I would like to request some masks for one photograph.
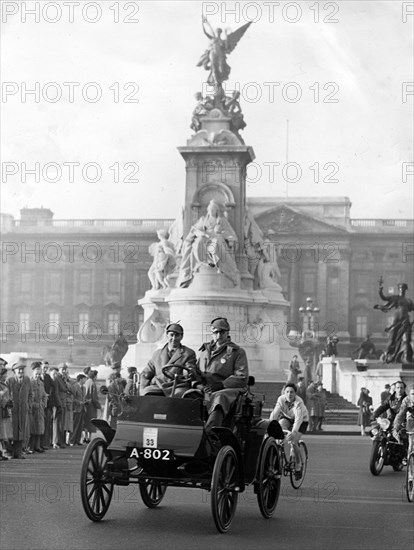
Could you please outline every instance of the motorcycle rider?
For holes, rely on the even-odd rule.
[[[407,432],[414,432],[414,384],[409,389],[408,394],[403,400],[399,411],[394,420],[393,435],[397,441],[401,442],[400,432],[401,428],[405,426]],[[414,450],[414,433],[409,433],[409,439],[408,454]]]
[[[381,415],[386,412],[387,413],[387,417],[390,421],[392,425],[396,416],[399,411],[404,398],[406,397],[405,388],[405,383],[401,381],[397,381],[395,384],[395,392],[386,400],[384,404],[380,405],[372,414],[372,420],[376,419]]]

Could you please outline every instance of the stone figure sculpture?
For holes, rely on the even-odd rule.
[[[154,258],[153,262],[148,272],[148,276],[152,285],[152,289],[156,290],[169,288],[168,276],[172,273],[176,265],[174,245],[167,238],[167,230],[161,229],[156,232],[160,242],[152,243],[149,248],[149,252]]]
[[[213,199],[208,205],[206,215],[202,216],[191,229],[184,241],[182,249],[182,257],[179,276],[177,284],[183,288],[189,287],[194,275],[203,265],[213,268],[224,274],[236,285],[239,278],[239,274],[234,257],[234,249],[237,242],[237,236],[234,230],[223,213],[223,206]]]
[[[250,273],[255,277],[255,287],[262,289],[266,289],[271,288],[280,290],[281,288],[278,282],[281,278],[281,275],[277,260],[274,244],[268,237],[264,239],[264,234],[246,205],[244,226],[245,248],[246,255],[248,259]]]
[[[201,57],[197,65],[202,67],[209,72],[207,82],[216,87],[216,94],[221,100],[222,94],[222,82],[228,80],[231,68],[227,63],[227,54],[231,53],[252,22],[250,21],[235,31],[227,35],[222,35],[222,29],[218,28],[214,31],[206,17],[203,16],[202,21],[204,34],[210,39],[210,44],[208,48]]]
[[[406,283],[402,283],[398,284],[398,294],[386,296],[383,292],[383,280],[380,276],[379,285],[379,294],[382,300],[386,302],[384,305],[374,305],[374,309],[378,309],[385,313],[394,310],[393,320],[390,325],[384,329],[388,334],[388,346],[382,357],[386,363],[412,363],[413,359],[413,351],[411,342],[413,322],[410,319],[410,312],[414,311],[414,305],[412,300],[405,297],[408,287]]]

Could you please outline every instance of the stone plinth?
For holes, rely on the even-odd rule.
[[[232,329],[230,334],[233,341],[245,349],[248,357],[250,374],[255,376],[259,380],[284,380],[284,373],[281,367],[281,358],[287,362],[291,353],[290,345],[283,337],[286,320],[285,312],[289,304],[278,291],[266,294],[261,291],[242,289],[230,286],[228,280],[223,274],[211,271],[196,273],[190,287],[186,289],[173,289],[166,299],[171,320],[180,320],[185,330],[184,343],[197,351],[201,343],[211,340],[210,321],[220,315],[227,318]]]

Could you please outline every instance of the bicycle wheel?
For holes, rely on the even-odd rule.
[[[407,464],[406,477],[406,490],[407,500],[410,502],[414,502],[414,453],[410,453]]]
[[[300,488],[304,480],[307,468],[308,455],[308,451],[306,445],[303,441],[299,441],[299,447],[301,455],[301,460],[302,464],[301,471],[301,476],[298,480],[296,477],[295,462],[294,456],[291,456],[290,463],[290,481],[293,488],[298,489]]]

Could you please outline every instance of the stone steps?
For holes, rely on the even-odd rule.
[[[325,418],[325,424],[346,425],[357,425],[358,408],[338,394],[332,394],[325,390],[327,395]],[[263,408],[263,415],[266,419],[270,415],[285,383],[283,382],[256,382],[251,391],[256,395],[263,395],[265,400]]]

